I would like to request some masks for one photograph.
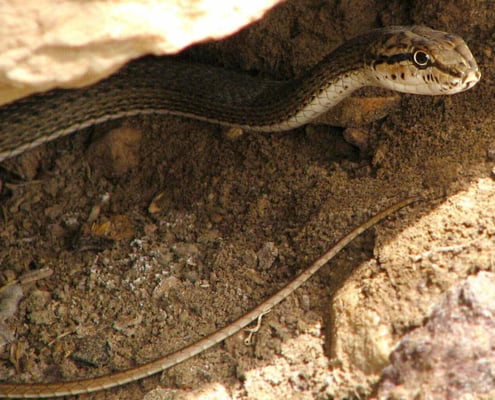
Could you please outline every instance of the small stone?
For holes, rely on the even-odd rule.
[[[137,328],[142,322],[143,316],[139,314],[135,316],[126,315],[120,317],[113,323],[113,328],[118,332],[120,332],[129,337],[135,334]]]
[[[151,202],[148,207],[148,212],[151,214],[155,214],[161,211],[164,207],[168,201],[167,197],[166,197],[164,192],[161,192],[153,198]]]
[[[179,279],[173,276],[171,276],[162,280],[155,288],[152,296],[155,300],[160,298],[164,296],[169,297],[171,290],[178,289],[181,285],[181,283]]]
[[[111,176],[123,176],[127,174],[129,170],[138,167],[140,160],[140,155],[139,150],[142,137],[142,132],[138,130],[129,128],[122,127],[113,130],[109,132],[101,138],[92,143],[88,151],[88,159],[91,166],[94,170],[101,171],[106,175]]]
[[[8,318],[14,315],[17,311],[18,304],[23,295],[22,285],[10,285],[5,287],[1,288],[0,295],[0,321],[3,321]]]
[[[252,250],[248,249],[241,255],[242,261],[246,267],[253,269],[256,267],[258,260],[257,254]]]
[[[316,119],[311,123],[330,125],[340,127],[356,127],[366,125],[377,120],[385,118],[388,114],[399,106],[401,97],[396,95],[387,97],[349,97],[345,99],[326,113]]]
[[[223,133],[225,138],[232,141],[239,139],[244,134],[244,130],[242,128],[238,128],[236,127],[234,128],[228,128],[224,129]]]
[[[306,311],[309,311],[311,307],[310,297],[306,294],[304,294],[301,296],[300,303],[301,307]]]
[[[266,242],[261,249],[257,252],[258,261],[258,265],[260,269],[267,269],[271,267],[277,258],[279,253],[278,250],[273,242]]]
[[[358,148],[361,152],[366,153],[369,147],[369,138],[368,131],[364,129],[358,128],[346,128],[343,133],[343,136],[346,141],[352,145]]]
[[[54,316],[52,311],[47,309],[43,310],[35,311],[29,313],[29,320],[32,324],[39,325],[49,325],[53,323],[53,318]]]
[[[176,243],[172,248],[172,250],[177,257],[181,258],[185,258],[198,255],[200,252],[198,246],[192,243]]]
[[[58,219],[62,214],[64,211],[64,206],[59,205],[55,204],[55,205],[45,209],[45,216],[46,216],[51,219],[54,220]]]
[[[30,298],[30,303],[33,304],[33,309],[38,309],[36,310],[44,309],[48,305],[51,300],[51,293],[47,291],[37,290],[35,290],[31,293]]]
[[[81,339],[78,345],[78,349],[73,353],[71,354],[71,358],[78,362],[97,367],[107,364],[109,358],[108,355],[108,350],[107,341],[104,335],[96,335]]]

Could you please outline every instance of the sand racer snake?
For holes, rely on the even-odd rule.
[[[480,75],[476,62],[463,40],[456,36],[422,27],[394,27],[375,30],[351,40],[335,50],[300,79],[286,82],[262,81],[253,78],[209,68],[174,63],[167,67],[167,74],[175,73],[175,78],[164,77],[165,84],[158,78],[163,70],[162,64],[153,59],[150,65],[156,80],[132,65],[98,85],[82,90],[57,90],[25,99],[0,108],[0,160],[16,155],[39,144],[76,131],[93,124],[125,116],[146,113],[170,113],[255,131],[274,131],[291,129],[309,122],[355,90],[366,85],[379,86],[403,92],[433,95],[457,93],[468,89],[478,82]],[[46,384],[0,384],[0,397],[21,398],[52,397],[91,392],[124,384],[162,371],[207,349],[240,330],[259,315],[280,302],[307,280],[323,263],[299,276],[257,308],[199,342],[170,355],[132,369],[97,378],[73,382]],[[386,215],[382,213],[346,237],[345,243]],[[176,82],[187,75],[188,82],[192,82],[191,76],[205,78],[206,84]],[[216,88],[224,80],[231,82],[228,89]],[[410,198],[391,211],[410,203]],[[136,82],[137,90],[128,90]]]
[[[131,64],[115,75],[93,86],[76,90],[55,90],[23,99],[0,108],[0,161],[21,153],[40,144],[105,121],[138,114],[163,113],[174,114],[254,131],[268,132],[289,130],[308,123],[335,105],[354,91],[364,86],[377,86],[401,92],[429,95],[453,94],[469,89],[479,81],[480,75],[477,64],[468,47],[460,37],[421,26],[403,27],[397,26],[374,30],[350,40],[332,52],[300,78],[288,81],[261,79],[218,68],[180,62],[172,58],[147,58]]]

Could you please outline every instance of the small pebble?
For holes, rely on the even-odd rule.
[[[258,264],[259,268],[263,269],[267,269],[271,267],[275,261],[278,256],[278,250],[273,242],[266,242],[263,246],[257,253],[258,260]]]

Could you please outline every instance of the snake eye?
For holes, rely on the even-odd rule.
[[[416,65],[420,68],[424,68],[428,66],[429,65],[431,60],[429,54],[423,51],[419,50],[418,50],[414,52],[413,56],[413,60]]]

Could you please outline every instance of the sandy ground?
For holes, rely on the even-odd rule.
[[[430,199],[405,210],[358,239],[299,291],[265,317],[252,347],[242,345],[242,334],[160,375],[87,398],[118,399],[165,398],[165,392],[148,392],[160,387],[199,397],[198,391],[214,393],[216,398],[277,399],[370,398],[391,348],[405,333],[422,324],[433,306],[450,287],[481,270],[495,270],[495,202],[495,150],[493,78],[495,9],[490,1],[440,1],[410,5],[405,1],[366,1],[336,2],[301,0],[288,2],[269,14],[266,19],[231,39],[191,50],[194,57],[279,78],[295,76],[352,34],[381,25],[420,23],[463,35],[478,60],[484,78],[474,90],[451,97],[402,96],[399,108],[383,120],[366,127],[369,148],[363,151],[343,140],[342,129],[316,125],[280,134],[247,134],[235,139],[226,137],[218,126],[174,117],[143,117],[102,125],[51,143],[6,164],[28,179],[7,179],[0,202],[0,272],[3,283],[29,271],[50,267],[54,275],[26,286],[16,314],[6,322],[15,333],[15,344],[0,348],[0,379],[8,381],[55,381],[102,375],[111,371],[125,369],[170,352],[207,335],[252,308],[292,278],[346,232],[382,208],[408,195],[422,195]],[[379,316],[383,347],[366,344],[370,315]],[[366,347],[383,349],[383,354],[361,352]]]

